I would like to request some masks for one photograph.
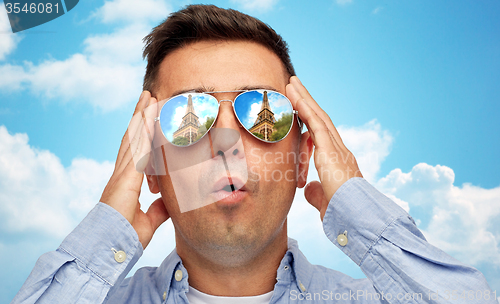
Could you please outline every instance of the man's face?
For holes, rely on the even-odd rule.
[[[188,147],[175,147],[171,145],[163,145],[167,155],[167,165],[171,172],[173,167],[188,160],[203,159],[207,160],[191,171],[184,170],[187,174],[176,174],[176,182],[184,185],[184,190],[191,201],[203,201],[212,198],[214,184],[226,175],[221,157],[215,154],[220,147],[225,153],[225,161],[237,168],[231,173],[233,177],[244,179],[241,175],[248,174],[248,179],[238,200],[230,202],[217,202],[186,212],[181,212],[173,188],[170,175],[159,175],[157,182],[166,207],[175,226],[178,249],[184,246],[214,261],[223,251],[235,257],[235,261],[228,263],[239,263],[243,259],[250,258],[258,251],[262,249],[279,234],[286,234],[286,217],[292,202],[297,184],[297,176],[299,151],[299,132],[296,119],[289,135],[284,139],[276,143],[265,143],[253,137],[240,125],[234,113],[231,102],[223,101],[220,105],[217,119],[211,132],[215,134],[219,130],[228,130],[241,136],[240,146],[233,146],[236,142],[223,142],[231,136],[220,136],[210,145],[200,142]],[[271,89],[284,94],[289,79],[279,58],[272,52],[259,44],[241,41],[235,42],[205,41],[191,44],[177,50],[165,57],[160,67],[156,97],[161,101],[171,97],[178,92],[201,89],[205,91],[229,91],[247,88],[262,88]],[[238,93],[214,93],[218,100],[234,100]],[[155,154],[155,158],[160,159],[162,155]],[[208,135],[202,139],[207,143]]]

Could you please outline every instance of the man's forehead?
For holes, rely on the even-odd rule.
[[[256,43],[235,41],[225,43],[201,42],[186,46],[173,52],[165,57],[161,64],[158,77],[158,92],[162,94],[161,98],[166,98],[183,93],[190,92],[232,91],[236,90],[267,89],[284,93],[285,87],[288,82],[288,76],[279,57],[266,48]]]

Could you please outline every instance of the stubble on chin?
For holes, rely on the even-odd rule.
[[[286,189],[279,189],[275,188],[270,199],[269,191],[257,192],[251,196],[254,209],[244,209],[245,204],[234,206],[219,208],[214,205],[206,209],[215,209],[214,213],[208,212],[203,212],[205,208],[194,210],[192,216],[197,219],[189,228],[189,235],[184,235],[191,248],[201,256],[215,264],[222,265],[226,267],[235,267],[242,266],[258,257],[260,253],[276,240],[276,237],[286,229],[285,222],[288,209],[280,208],[280,204],[284,204],[283,200]]]

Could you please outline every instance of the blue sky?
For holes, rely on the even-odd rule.
[[[500,159],[499,122],[500,102],[500,1],[368,1],[352,0],[308,1],[260,0],[211,1],[216,5],[242,10],[270,24],[289,44],[293,63],[299,77],[337,126],[347,146],[356,156],[365,178],[411,213],[429,241],[465,263],[473,265],[483,271],[493,289],[500,291]],[[38,257],[43,253],[54,249],[97,202],[112,171],[118,148],[140,93],[145,64],[141,59],[142,38],[171,12],[191,2],[179,1],[146,0],[139,6],[132,0],[97,1],[82,1],[66,15],[40,26],[14,35],[10,31],[3,6],[0,10],[0,258],[0,302],[9,302],[27,277]],[[334,268],[355,277],[363,277],[361,271],[324,237],[317,212],[305,202],[302,191],[298,191],[289,219],[291,236],[299,240],[299,244],[311,262]],[[169,223],[160,229],[137,266],[156,265],[173,249],[173,231]],[[143,205],[152,202],[153,195],[144,190]]]

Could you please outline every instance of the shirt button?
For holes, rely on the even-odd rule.
[[[341,247],[342,245],[342,247],[347,245],[348,241],[347,235],[347,231],[346,230],[343,234],[339,234],[337,238],[337,242],[338,242]]]
[[[166,290],[163,294],[163,301],[164,299],[165,301],[167,294]]]
[[[303,293],[304,291],[305,293],[306,289],[305,286],[301,283],[299,283],[299,286]]]
[[[177,270],[175,273],[175,279],[176,281],[180,281],[182,280],[183,276],[182,270]]]
[[[117,251],[116,253],[115,251],[114,257],[116,261],[116,262],[121,263],[125,261],[127,256],[125,252],[123,251]]]

